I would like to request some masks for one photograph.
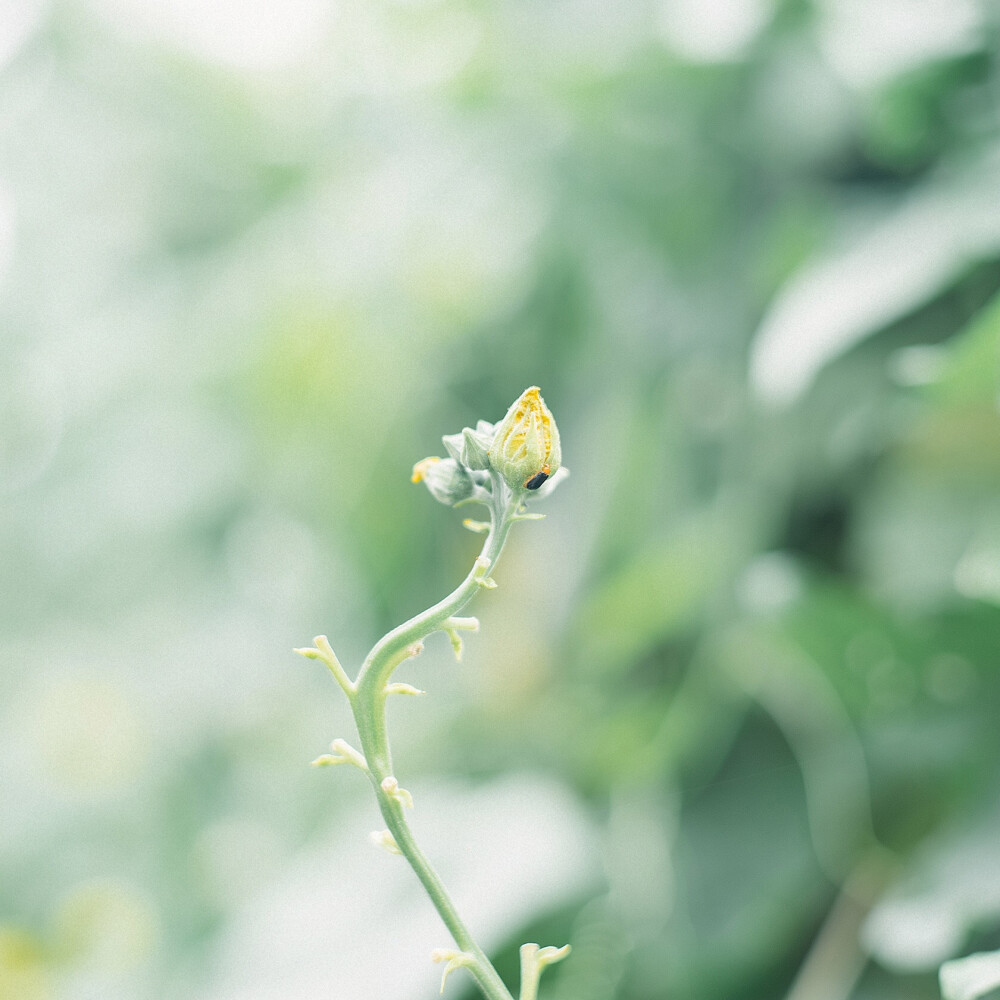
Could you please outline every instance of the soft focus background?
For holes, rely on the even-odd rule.
[[[988,0],[284,0],[0,0],[0,998],[18,1000],[430,1000],[440,977],[427,955],[449,939],[405,866],[367,843],[379,817],[360,775],[307,767],[336,735],[354,739],[343,697],[322,668],[290,653],[323,631],[352,670],[379,634],[446,593],[465,574],[479,542],[408,477],[412,464],[477,417],[496,421],[525,386],[538,383],[558,420],[572,477],[547,503],[547,521],[517,528],[459,666],[440,635],[398,676],[431,692],[392,708],[399,778],[418,798],[413,823],[502,972],[514,983],[518,943],[573,944],[574,956],[542,981],[545,1000],[933,1000],[941,960],[1000,943],[1000,298],[1000,13]],[[472,1000],[470,979],[455,974],[447,995]]]

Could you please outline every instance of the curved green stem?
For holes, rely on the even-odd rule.
[[[488,1000],[514,1000],[499,975],[460,918],[440,878],[418,846],[404,817],[402,804],[382,787],[385,778],[394,777],[385,715],[386,687],[394,670],[406,659],[420,652],[422,640],[435,631],[440,630],[466,606],[480,589],[494,585],[489,576],[502,550],[519,505],[499,476],[494,476],[490,529],[480,556],[464,581],[447,597],[390,632],[378,642],[366,658],[353,688],[350,699],[362,746],[381,812],[397,846],[417,875],[459,948],[474,960],[467,965]]]
[[[495,566],[516,514],[517,501],[509,496],[509,491],[504,487],[502,497],[491,506],[490,529],[476,564],[462,583],[444,599],[386,634],[372,649],[363,665],[355,685],[359,698],[367,699],[380,693],[398,664],[407,657],[406,649],[441,628],[448,618],[454,617],[468,604],[482,586],[487,586],[488,573]],[[495,487],[499,489],[503,484],[500,480]]]

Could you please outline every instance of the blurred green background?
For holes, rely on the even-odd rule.
[[[361,776],[307,767],[336,735],[354,739],[342,697],[323,670],[289,652],[323,632],[352,669],[381,633],[444,595],[466,572],[479,543],[409,478],[410,467],[465,424],[498,419],[525,386],[539,384],[559,423],[571,478],[546,505],[547,520],[515,531],[461,665],[440,637],[398,676],[431,692],[392,712],[399,778],[418,798],[413,822],[473,926],[512,985],[519,942],[572,943],[575,954],[542,981],[545,1000],[933,1000],[942,959],[1000,944],[1000,409],[1000,13],[988,0],[282,0],[2,0],[0,41],[0,989],[6,1000],[428,1000],[439,988],[428,950],[450,942],[409,872],[366,842],[379,818]],[[456,974],[447,995],[472,1000],[470,981]]]

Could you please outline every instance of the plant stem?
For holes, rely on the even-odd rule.
[[[393,671],[403,660],[419,652],[421,641],[462,610],[483,586],[501,553],[518,506],[499,476],[494,475],[490,530],[475,566],[462,583],[447,597],[390,632],[377,643],[366,659],[357,678],[351,703],[363,750],[381,813],[398,847],[418,877],[459,948],[474,959],[468,967],[488,1000],[514,1000],[499,975],[460,918],[440,878],[418,846],[404,817],[402,804],[383,789],[382,782],[393,774],[385,711],[387,697],[385,689]]]
[[[459,948],[475,958],[475,962],[467,968],[476,979],[484,995],[489,1000],[514,1000],[486,955],[476,942],[458,914],[440,878],[416,843],[411,830],[402,815],[402,807],[379,789],[379,807],[398,846],[423,885],[435,907]]]
[[[868,959],[860,943],[860,927],[895,873],[896,864],[884,848],[872,846],[863,854],[844,883],[809,951],[787,995],[785,1000],[845,1000],[851,995]]]
[[[519,996],[519,1000],[537,1000],[537,992],[540,975],[540,971],[537,966],[525,960],[524,956],[522,951],[521,972],[521,991]]]

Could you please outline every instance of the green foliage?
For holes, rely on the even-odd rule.
[[[271,21],[265,4],[22,3],[0,38],[0,989],[32,1000],[424,1000],[438,989],[419,930],[434,919],[333,841],[369,807],[346,783],[303,767],[330,738],[327,680],[286,653],[290,637],[326,631],[357,664],[377,635],[426,606],[466,572],[479,543],[408,481],[414,459],[439,448],[435,430],[498,417],[524,385],[540,385],[558,418],[573,486],[552,496],[546,530],[514,538],[472,645],[452,664],[446,638],[400,678],[433,696],[401,700],[397,738],[419,802],[431,775],[461,780],[494,831],[492,882],[465,884],[505,971],[518,957],[506,943],[545,933],[575,952],[542,985],[542,1000],[939,999],[939,963],[973,951],[991,952],[1000,929],[1000,196],[997,13],[985,0],[952,3],[290,3]],[[486,808],[503,782],[547,774],[552,812],[518,837]],[[368,901],[369,946],[321,937],[348,901]],[[398,936],[413,933],[414,966],[383,963],[380,905]],[[476,821],[455,828],[461,840],[488,835]]]

